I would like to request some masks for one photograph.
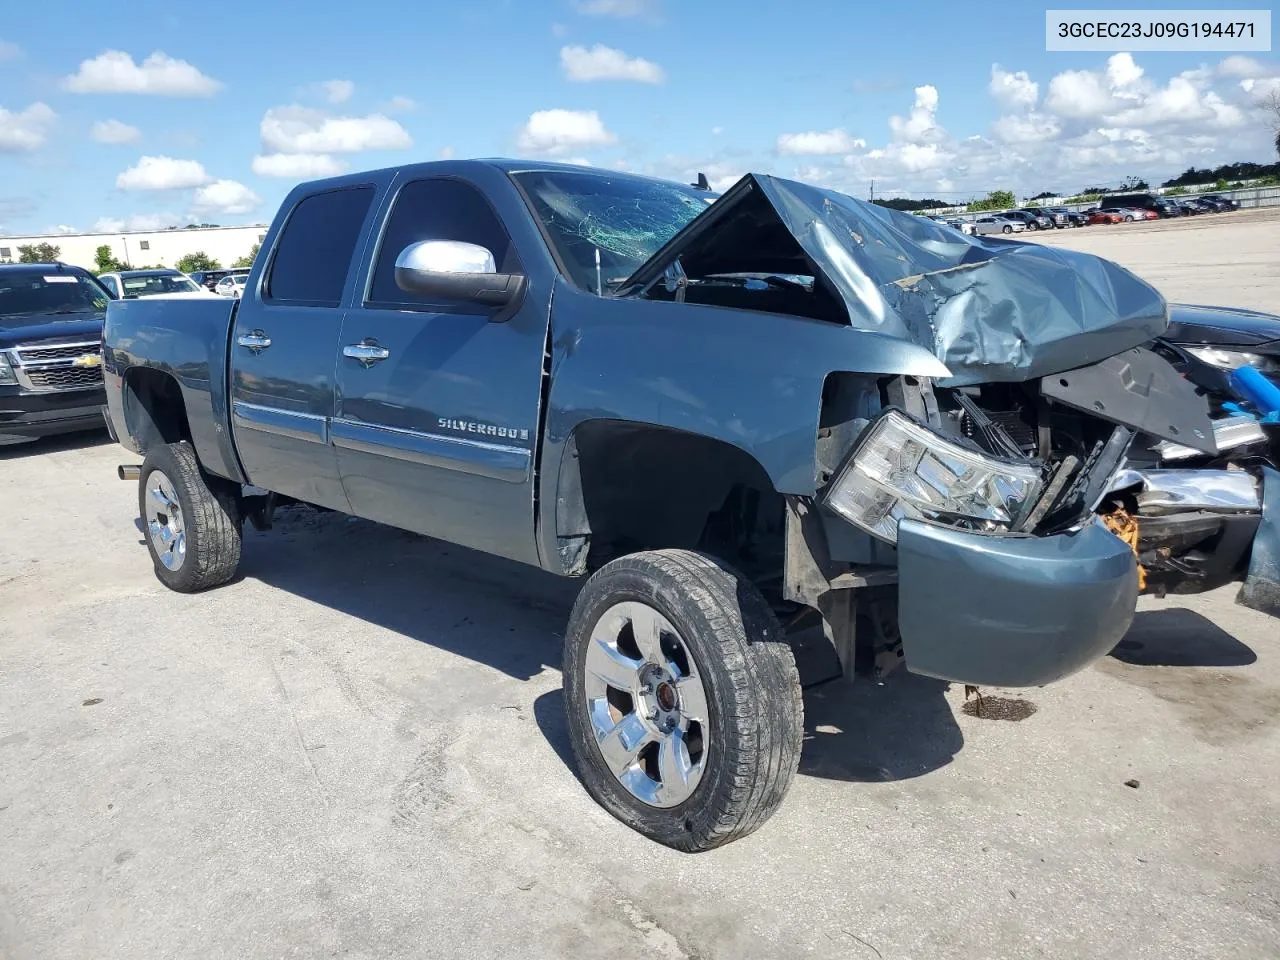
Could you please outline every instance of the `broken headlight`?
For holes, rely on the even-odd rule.
[[[826,493],[825,502],[830,509],[872,535],[892,543],[897,541],[899,520],[910,518],[985,532],[1006,532],[1035,504],[1043,485],[1041,470],[1033,464],[1003,461],[945,439],[898,411],[891,409],[870,425]]]

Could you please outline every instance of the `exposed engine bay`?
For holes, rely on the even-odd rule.
[[[890,527],[907,516],[998,536],[1049,536],[1076,528],[1096,517],[1133,549],[1143,593],[1200,593],[1249,576],[1250,548],[1260,523],[1267,438],[1253,420],[1227,416],[1211,421],[1203,397],[1164,360],[1149,350],[1137,348],[1091,367],[1025,382],[943,387],[915,378],[896,378],[882,383],[880,412],[847,425],[851,429],[827,428],[819,439],[820,480],[827,483],[823,505],[883,543],[868,545],[836,533],[828,538],[832,561],[859,565],[889,562]],[[915,423],[958,448],[931,465],[908,427],[897,427],[879,461],[866,449],[887,417]],[[893,472],[893,485],[908,492],[892,503],[864,478],[850,484],[844,479],[857,470]],[[995,466],[1000,477],[984,498],[974,485],[977,472],[960,450],[979,452]],[[835,451],[851,433],[859,439],[842,457]],[[949,483],[969,487],[954,494],[936,493]],[[870,468],[855,468],[860,457],[874,461]]]

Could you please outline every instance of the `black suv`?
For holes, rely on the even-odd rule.
[[[110,294],[87,270],[57,262],[44,264],[0,264],[0,445],[53,434],[104,428],[104,396],[101,350],[102,325]]]

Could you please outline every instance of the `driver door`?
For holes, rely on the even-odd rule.
[[[499,274],[523,273],[514,243],[483,193],[467,181],[454,177],[431,177],[399,183],[382,235],[363,282],[364,299],[343,315],[337,360],[337,408],[331,434],[342,482],[354,514],[525,562],[537,563],[532,487],[545,339],[549,320],[546,300],[530,295],[498,308],[461,296],[427,295],[402,289],[396,281],[396,261],[407,246],[425,240],[459,241],[488,249]]]

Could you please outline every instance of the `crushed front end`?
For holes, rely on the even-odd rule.
[[[882,380],[878,402],[864,403],[858,418],[824,426],[818,442],[820,493],[811,503],[795,497],[789,507],[788,597],[815,607],[848,670],[858,662],[882,673],[902,662],[913,672],[974,685],[1024,686],[1045,684],[1075,671],[1111,649],[1129,627],[1139,593],[1193,593],[1245,579],[1240,602],[1276,613],[1280,473],[1237,452],[1235,458],[1217,449],[1250,435],[1211,419],[1204,398],[1159,355],[1136,347],[1099,363],[1024,382],[947,387],[914,378]],[[1179,468],[1163,458],[1190,450],[1196,467]]]

